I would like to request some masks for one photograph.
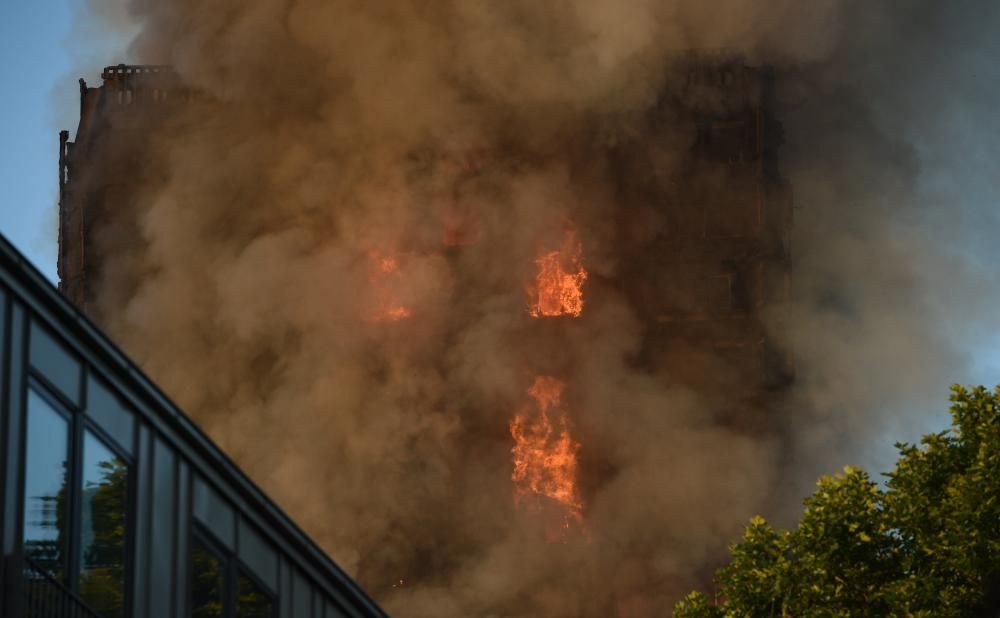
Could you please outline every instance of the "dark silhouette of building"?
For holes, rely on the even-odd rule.
[[[103,255],[124,255],[140,237],[134,217],[121,215],[136,212],[130,205],[141,187],[150,187],[156,182],[155,167],[147,160],[155,151],[150,144],[157,132],[170,122],[177,107],[190,98],[191,94],[179,86],[175,73],[169,66],[107,66],[102,73],[102,86],[90,87],[80,79],[80,119],[75,141],[69,142],[69,131],[60,132],[59,177],[59,247],[58,260],[59,288],[73,303],[89,312],[93,311],[94,287],[105,267],[115,267],[121,264],[104,264]],[[117,280],[126,287],[130,282],[126,276]]]
[[[618,182],[617,211],[621,286],[647,327],[641,363],[669,379],[704,392],[725,390],[729,401],[740,401],[730,420],[753,427],[758,422],[749,410],[763,410],[790,380],[789,364],[764,333],[763,314],[782,304],[789,295],[791,208],[790,191],[779,173],[778,154],[783,132],[774,115],[772,70],[747,66],[738,58],[691,55],[676,62],[658,103],[647,112],[630,138],[620,137],[602,153]],[[133,201],[157,182],[154,137],[177,116],[172,111],[196,95],[182,88],[170,67],[117,65],[104,68],[101,87],[89,87],[81,79],[81,118],[74,143],[65,131],[60,134],[60,236],[58,266],[61,292],[99,323],[103,321],[94,302],[97,282],[104,279],[103,290],[127,299],[142,273],[129,273],[127,263],[107,263],[105,256],[129,255],[131,244],[140,242]],[[650,238],[649,210],[663,221]]]
[[[620,284],[647,327],[641,362],[665,379],[723,399],[721,421],[752,432],[774,424],[773,406],[792,379],[791,363],[768,336],[764,319],[776,319],[790,295],[792,193],[779,171],[778,151],[783,139],[782,127],[774,115],[774,73],[768,68],[747,67],[740,59],[691,57],[678,61],[668,87],[631,138],[616,146],[611,157],[619,181],[617,214],[623,277]],[[650,211],[662,222],[650,227]]]
[[[656,104],[637,119],[627,135],[616,135],[613,144],[588,145],[567,158],[584,158],[582,175],[595,169],[615,180],[616,287],[625,295],[643,323],[643,345],[634,363],[665,381],[689,388],[712,401],[717,421],[750,433],[781,432],[774,411],[792,377],[790,364],[767,333],[766,322],[790,296],[792,194],[778,171],[782,129],[775,117],[774,76],[768,68],[750,67],[738,58],[691,56],[677,61]],[[130,255],[130,243],[141,242],[131,201],[161,180],[154,175],[163,167],[147,160],[159,155],[149,142],[177,120],[176,107],[198,95],[184,90],[169,67],[117,66],[104,69],[102,86],[88,87],[81,79],[81,118],[74,143],[66,132],[61,133],[59,275],[61,292],[100,324],[95,294],[98,281],[114,281],[101,287],[125,298],[142,273],[127,273],[127,265],[106,262],[108,256]],[[114,306],[114,299],[101,298],[102,304]],[[462,251],[461,241],[448,251]]]
[[[122,353],[0,235],[0,567],[0,615],[50,618],[172,617],[334,618],[384,616],[383,612]]]

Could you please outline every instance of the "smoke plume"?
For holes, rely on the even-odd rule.
[[[938,425],[948,382],[970,380],[970,350],[995,323],[996,278],[987,261],[998,223],[990,207],[997,190],[997,8],[974,2],[913,2],[896,9],[849,1],[668,0],[488,1],[238,0],[153,2],[135,0],[114,17],[139,27],[126,61],[173,65],[186,86],[201,93],[169,131],[151,137],[147,147],[160,181],[133,201],[140,239],[104,275],[97,310],[115,338],[306,530],[394,616],[665,616],[680,593],[701,584],[749,516],[793,513],[811,478],[847,463],[885,464],[877,445]],[[795,194],[792,305],[767,316],[768,334],[794,358],[796,381],[784,405],[756,412],[763,425],[747,432],[725,419],[726,393],[693,391],[639,364],[647,325],[616,282],[627,277],[614,219],[639,176],[613,154],[656,131],[659,170],[666,175],[691,147],[686,126],[651,122],[658,105],[680,87],[680,68],[691,51],[775,67],[777,115],[785,130],[780,169]],[[510,423],[537,374],[558,376],[566,385],[563,403],[578,450],[584,529],[546,543],[548,518],[512,500]],[[580,318],[540,321],[529,317],[525,292],[541,249],[558,249],[569,231],[580,239],[587,271],[585,307]],[[652,194],[634,209],[650,238],[664,224]]]

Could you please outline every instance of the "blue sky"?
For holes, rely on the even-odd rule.
[[[116,36],[94,19],[82,20],[84,0],[10,0],[0,5],[0,85],[2,89],[2,112],[0,116],[0,224],[0,232],[15,244],[51,281],[56,282],[58,171],[58,132],[66,128],[73,139],[79,118],[79,78],[84,77],[91,85],[100,82],[100,67],[128,60],[122,52],[127,34]],[[108,8],[121,0],[101,0]]]
[[[78,95],[78,86],[70,76],[71,60],[67,45],[71,22],[71,0],[33,0],[28,2],[13,0],[4,3],[0,13],[0,79],[3,91],[3,108],[0,117],[0,203],[0,230],[52,281],[56,280],[58,165],[58,130],[65,128],[75,132]],[[57,102],[57,94],[71,103]]]

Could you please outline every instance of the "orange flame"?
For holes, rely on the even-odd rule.
[[[581,446],[570,437],[565,415],[560,408],[560,400],[565,384],[555,378],[547,376],[537,376],[528,393],[535,405],[526,406],[510,423],[510,431],[515,443],[511,451],[513,455],[513,466],[512,479],[515,485],[515,501],[550,499],[565,509],[563,528],[569,528],[571,520],[582,524],[582,502],[579,497],[576,483],[577,471],[577,452]],[[549,413],[558,414],[558,431],[554,427]]]
[[[532,317],[574,316],[578,317],[582,314],[584,301],[582,287],[588,275],[581,262],[583,247],[573,232],[568,232],[562,250],[546,252],[534,261],[539,268],[535,283],[527,289],[532,301],[529,305],[529,312]]]
[[[370,273],[369,278],[372,284],[374,293],[374,309],[368,317],[373,322],[396,322],[411,316],[411,311],[399,302],[392,282],[400,278],[398,261],[395,257],[388,255],[383,255],[375,251],[370,251],[368,255],[370,262]]]

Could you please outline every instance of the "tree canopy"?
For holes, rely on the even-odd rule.
[[[820,479],[816,492],[805,500],[805,509],[795,530],[776,530],[761,517],[752,518],[741,541],[732,547],[732,561],[717,572],[714,597],[695,591],[676,605],[674,615],[680,618],[850,616],[968,617],[1000,615],[1000,386],[992,392],[982,387],[971,389],[952,386],[951,428],[923,437],[919,445],[896,444],[901,456],[882,487],[864,472],[848,466],[840,475]]]

